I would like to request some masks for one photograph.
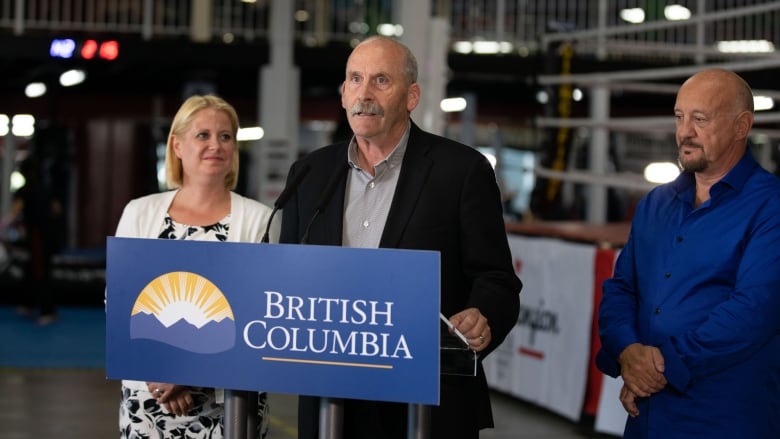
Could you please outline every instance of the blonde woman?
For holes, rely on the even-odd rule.
[[[235,109],[218,96],[191,96],[183,103],[174,117],[168,138],[166,152],[166,175],[169,191],[150,195],[130,201],[125,208],[118,224],[116,236],[126,237],[243,242],[260,242],[271,213],[270,208],[258,202],[241,196],[232,191],[237,183],[239,161],[237,140],[238,119]],[[224,402],[221,390],[164,383],[123,380],[119,418],[120,438],[196,438],[221,439],[223,435]],[[258,395],[258,437],[264,437],[267,430],[266,394],[262,393]],[[272,230],[273,235],[278,236],[278,230]]]

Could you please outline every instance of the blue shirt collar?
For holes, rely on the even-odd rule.
[[[737,163],[713,188],[718,186],[727,185],[733,189],[739,191],[743,188],[746,182],[755,169],[759,165],[751,153],[748,144],[748,147],[742,157]],[[689,172],[682,172],[671,184],[678,194],[695,188],[695,179],[693,173]]]

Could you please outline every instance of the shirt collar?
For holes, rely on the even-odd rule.
[[[727,185],[736,190],[741,190],[750,176],[758,165],[748,146],[742,157],[737,163],[716,185]],[[677,192],[682,192],[694,186],[695,182],[694,174],[690,172],[682,172],[679,177],[671,183]]]
[[[385,159],[378,163],[374,164],[374,166],[378,166],[384,163],[391,169],[401,165],[407,147],[411,124],[412,123],[408,122],[406,128],[401,138],[394,148]],[[360,169],[358,159],[357,142],[354,135],[353,135],[348,148],[348,162],[351,167],[355,169]]]
[[[727,174],[719,183],[727,184],[736,190],[741,191],[749,178],[754,172],[755,168],[759,166],[758,162],[755,159],[749,149],[749,144],[748,147],[740,160]]]

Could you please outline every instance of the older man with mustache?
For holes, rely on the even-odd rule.
[[[430,438],[478,439],[479,429],[493,426],[489,395],[481,360],[498,346],[514,326],[518,314],[521,283],[514,273],[503,220],[500,196],[494,172],[486,158],[475,149],[423,131],[411,121],[410,114],[420,101],[416,59],[406,46],[391,38],[371,37],[355,47],[347,62],[345,80],[342,86],[342,103],[354,135],[351,141],[339,143],[316,150],[291,167],[290,179],[306,166],[311,170],[283,210],[282,242],[300,242],[305,235],[312,244],[433,250],[441,253],[441,311],[465,337],[480,357],[477,376],[442,376],[441,381],[440,405],[432,408]],[[345,400],[344,405],[344,438],[406,438],[407,408],[405,404],[371,401]],[[301,397],[299,408],[299,438],[313,439],[318,436],[317,398]],[[325,187],[335,179],[338,185],[330,201],[308,229]],[[379,266],[375,274],[378,280],[387,275]]]
[[[599,312],[599,329],[602,345],[596,363],[604,373],[624,379],[620,400],[629,416],[625,427],[625,438],[759,438],[780,437],[780,242],[780,180],[757,164],[748,147],[748,135],[753,123],[753,95],[747,83],[733,72],[711,68],[693,75],[680,87],[674,109],[679,159],[683,172],[675,181],[653,189],[637,206],[628,243],[618,257],[614,277],[605,282]]]

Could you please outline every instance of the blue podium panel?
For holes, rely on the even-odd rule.
[[[107,242],[106,369],[107,378],[166,382],[198,386],[437,405],[439,392],[439,353],[440,265],[438,252],[279,244],[225,243],[109,237]]]

